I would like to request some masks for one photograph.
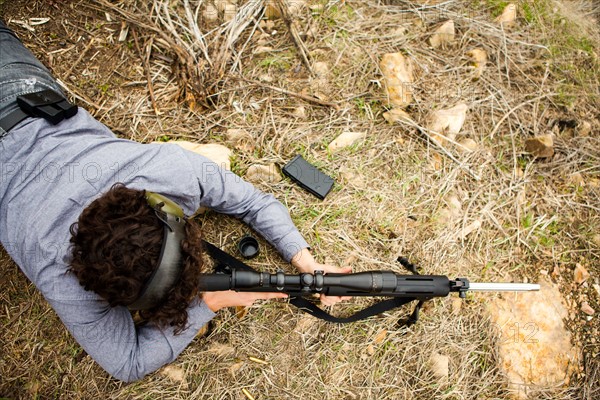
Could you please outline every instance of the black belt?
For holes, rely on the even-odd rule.
[[[42,91],[23,95],[17,97],[17,103],[19,108],[11,112],[0,120],[0,128],[7,132],[20,122],[29,117],[41,117],[53,124],[57,124],[64,119],[74,116],[77,112],[77,106],[70,103],[60,94],[50,89],[47,89]]]

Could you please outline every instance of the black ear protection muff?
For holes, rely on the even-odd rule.
[[[186,221],[182,208],[175,202],[157,193],[150,192],[146,191],[146,199],[150,207],[154,209],[157,216],[164,224],[164,233],[162,246],[158,262],[153,272],[145,284],[138,299],[127,307],[131,310],[141,310],[153,308],[161,303],[180,277],[183,267],[182,263],[181,244],[182,240],[186,237],[185,230]]]

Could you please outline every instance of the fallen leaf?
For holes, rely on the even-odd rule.
[[[247,314],[249,310],[249,307],[241,306],[237,306],[235,307],[236,311],[236,315],[238,319],[243,319]]]
[[[225,134],[228,144],[230,144],[238,150],[246,152],[252,152],[255,148],[255,140],[249,132],[244,129],[232,128],[226,130],[226,134]]]
[[[366,137],[366,132],[344,132],[341,134],[328,145],[328,151],[334,152],[343,148],[351,146]]]
[[[463,228],[458,234],[459,239],[465,239],[468,235],[477,230],[481,227],[481,221],[479,220],[475,220],[470,224]]]
[[[406,122],[412,122],[412,119],[408,113],[407,113],[403,110],[399,108],[394,108],[382,114],[384,118],[388,123],[393,124],[399,122],[405,121]]]
[[[526,139],[525,144],[525,150],[530,153],[534,156],[540,158],[548,158],[554,156],[553,137],[549,134],[541,135]]]

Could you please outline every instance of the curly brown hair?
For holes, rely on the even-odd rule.
[[[107,192],[84,209],[79,218],[70,228],[71,235],[72,257],[69,270],[75,274],[84,288],[96,292],[112,306],[126,306],[137,299],[158,262],[163,239],[163,225],[147,202],[145,196],[145,191],[130,189],[121,184],[116,184]],[[186,224],[186,239],[182,240],[183,270],[179,280],[168,293],[166,298],[159,306],[139,312],[145,320],[154,322],[161,327],[174,326],[176,335],[186,328],[188,318],[187,309],[191,301],[199,294],[198,283],[203,263],[202,257],[201,232],[198,223],[190,219]]]

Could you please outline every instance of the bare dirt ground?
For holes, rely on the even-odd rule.
[[[240,1],[237,8],[206,2],[197,9],[197,1],[0,1],[0,15],[62,83],[70,97],[121,136],[143,142],[177,140],[225,144],[234,150],[232,169],[243,176],[252,164],[282,166],[298,152],[336,179],[334,191],[322,202],[287,180],[257,184],[283,202],[321,261],[352,266],[355,271],[382,269],[403,270],[394,260],[402,254],[418,265],[423,273],[468,277],[474,281],[536,281],[545,276],[560,286],[571,315],[564,321],[584,355],[578,371],[562,386],[533,388],[531,398],[591,399],[599,397],[600,229],[600,75],[597,9],[585,2],[519,1],[516,25],[502,30],[494,21],[508,3],[498,0],[399,1],[314,1],[293,12],[298,39],[294,42],[283,19],[265,20],[262,7],[247,8],[249,17],[221,27],[231,10],[250,4]],[[419,323],[407,330],[396,323],[406,312],[392,312],[364,322],[337,326],[318,321],[283,303],[261,304],[240,318],[231,310],[220,312],[208,337],[198,337],[171,366],[130,385],[111,379],[72,339],[40,294],[2,250],[0,285],[1,323],[0,396],[12,398],[387,399],[486,399],[510,397],[506,381],[498,366],[497,337],[485,306],[498,295],[489,293],[470,296],[458,310],[450,297],[429,302]],[[406,110],[415,122],[390,124],[381,116],[389,109],[379,64],[383,54],[401,51],[415,62],[414,99]],[[450,107],[460,102],[468,104],[467,117],[456,142],[471,139],[475,146],[469,151],[449,141],[440,148],[422,129],[431,111]],[[228,249],[249,229],[236,221],[209,213],[201,217],[207,237]],[[544,134],[554,135],[554,156],[540,160],[525,152],[525,139]],[[457,36],[446,48],[432,49],[429,40],[437,23],[452,18]],[[262,253],[252,264],[261,270],[291,269],[262,241]],[[326,146],[342,132],[365,132],[366,138],[335,153]],[[433,352],[450,357],[448,378],[437,378],[427,364]],[[489,56],[482,76],[475,80],[468,50],[481,47]],[[363,299],[334,307],[332,313],[344,315],[372,301]],[[230,129],[244,129],[251,137],[245,144],[232,143]],[[584,283],[573,282],[577,264],[591,273]],[[184,6],[188,4],[199,29],[194,32]],[[593,316],[581,311],[583,301],[596,311]],[[214,5],[216,19],[205,13]],[[302,59],[303,44],[309,62]]]

